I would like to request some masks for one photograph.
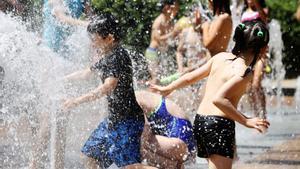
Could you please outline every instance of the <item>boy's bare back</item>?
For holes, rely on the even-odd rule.
[[[203,98],[198,110],[198,114],[211,115],[216,115],[230,118],[223,112],[213,104],[214,99],[218,93],[223,91],[228,90],[227,93],[228,98],[235,108],[236,108],[239,101],[241,97],[245,92],[247,85],[252,78],[252,72],[243,77],[247,68],[244,59],[240,58],[241,57],[236,58],[236,56],[231,53],[222,52],[214,56],[211,61],[211,67],[206,86],[204,98]],[[227,90],[231,85],[237,86],[233,89]]]

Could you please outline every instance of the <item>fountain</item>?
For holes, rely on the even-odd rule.
[[[1,143],[1,148],[5,153],[1,155],[1,163],[4,168],[19,168],[28,166],[29,158],[32,156],[31,151],[38,130],[43,124],[39,120],[40,116],[49,116],[48,122],[51,121],[51,136],[52,144],[50,150],[42,150],[39,155],[43,157],[43,161],[54,160],[49,154],[56,151],[55,144],[55,136],[62,137],[54,133],[64,134],[56,131],[56,128],[69,131],[70,127],[66,128],[67,119],[62,119],[64,123],[60,123],[60,119],[59,110],[63,99],[73,96],[77,93],[69,91],[61,79],[66,74],[87,66],[90,60],[87,56],[89,43],[85,29],[79,29],[75,32],[76,36],[71,36],[67,42],[71,47],[72,60],[67,60],[54,53],[40,42],[38,35],[32,32],[28,32],[24,23],[17,19],[4,14],[0,12],[0,18],[1,22],[0,29],[0,64],[5,72],[4,79],[0,86],[0,100],[1,104],[0,109],[0,131]],[[86,108],[84,112],[95,112],[96,106],[90,108]],[[48,162],[42,164],[47,168]],[[49,164],[54,167],[54,161]],[[66,142],[71,142],[68,137]],[[68,151],[74,151],[71,147]],[[90,85],[95,83],[88,82]],[[63,126],[57,126],[58,123]],[[71,129],[75,130],[73,125]]]
[[[262,83],[266,90],[269,95],[273,95],[275,94],[276,105],[275,106],[274,104],[274,109],[272,109],[273,106],[269,106],[269,111],[273,112],[282,113],[284,112],[278,112],[278,110],[284,110],[280,108],[282,107],[282,81],[284,80],[285,74],[285,70],[282,61],[283,54],[282,53],[283,49],[283,45],[281,29],[280,24],[277,20],[274,19],[273,18],[269,24],[269,30],[271,37],[270,35],[269,50],[269,58],[270,62],[269,62],[272,69],[272,72],[264,79]]]
[[[75,96],[94,87],[98,81],[93,81],[81,82],[77,84],[70,89],[70,85],[64,83],[60,80],[64,75],[73,71],[87,66],[91,59],[87,57],[89,45],[85,30],[79,29],[71,36],[67,42],[71,47],[70,55],[73,55],[72,59],[68,60],[62,58],[42,44],[39,43],[40,40],[37,34],[27,31],[24,23],[0,12],[0,66],[4,68],[5,74],[4,80],[1,84],[1,69],[0,72],[0,145],[2,151],[0,154],[0,162],[4,168],[24,168],[28,166],[30,156],[33,143],[32,142],[40,125],[38,119],[42,112],[48,112],[51,120],[51,136],[49,140],[52,142],[51,147],[41,151],[42,168],[55,168],[56,160],[52,153],[56,151],[56,142],[66,134],[66,143],[61,146],[66,147],[64,156],[65,158],[65,168],[82,168],[82,163],[79,162],[80,148],[91,131],[106,115],[105,106],[102,99],[98,102],[87,105],[83,105],[69,113],[68,117],[57,115],[60,113],[61,99]],[[270,24],[270,31],[271,37],[270,44],[272,73],[263,81],[263,86],[266,87],[268,95],[273,95],[276,88],[276,100],[279,101],[274,107],[268,105],[269,112],[278,112],[282,106],[280,101],[282,97],[281,88],[281,82],[284,78],[284,71],[282,63],[282,43],[281,38],[280,25],[277,20],[272,20]],[[298,77],[296,97],[296,103],[300,103],[300,79]],[[241,131],[238,140],[244,140],[248,145],[249,136]],[[208,19],[207,9],[202,15]],[[57,129],[63,130],[55,135]],[[274,145],[275,141],[270,141],[270,145]],[[234,17],[235,24],[239,21]],[[191,163],[188,168],[193,168]],[[197,165],[204,166],[198,162]]]
[[[299,113],[300,111],[300,106],[299,108],[300,102],[300,77],[297,78],[297,83],[296,84],[297,86],[295,96],[295,101],[296,109],[296,113]]]

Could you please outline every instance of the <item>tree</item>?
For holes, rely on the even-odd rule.
[[[156,17],[160,14],[161,10],[159,6],[159,0],[92,0],[92,6],[96,13],[109,12],[115,15],[118,19],[121,24],[123,32],[122,32],[125,36],[124,41],[126,45],[133,47],[137,50],[142,52],[147,48],[150,42],[150,36],[152,23]],[[180,10],[178,16],[182,16],[185,11],[189,10],[189,8],[194,1],[195,0],[180,0]]]
[[[288,0],[290,1],[282,0],[267,0],[267,5],[269,6],[270,10],[270,17],[279,20],[281,24],[282,32],[282,37],[285,49],[284,50],[284,55],[283,62],[285,66],[286,70],[286,77],[289,78],[294,78],[300,75],[300,66],[299,68],[300,62],[300,25],[299,23],[294,16],[295,11],[296,13],[297,7],[297,0]]]

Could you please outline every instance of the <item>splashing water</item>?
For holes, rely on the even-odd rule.
[[[282,103],[282,87],[281,83],[284,79],[285,75],[285,70],[282,61],[283,54],[282,53],[283,49],[283,45],[281,28],[280,24],[277,20],[273,19],[272,20],[269,24],[270,39],[269,44],[269,52],[272,57],[268,59],[270,59],[270,65],[272,69],[272,71],[270,75],[266,78],[262,82],[267,91],[267,93],[273,94],[274,92],[273,93],[274,89],[277,92],[275,92],[277,103],[275,107],[274,105],[274,109],[272,109],[273,105],[268,107],[269,108],[271,112],[277,112],[281,110]],[[284,112],[280,112],[278,113],[282,113]]]
[[[297,83],[296,84],[297,88],[296,89],[295,98],[296,112],[299,113],[300,111],[300,106],[299,108],[300,102],[300,75],[297,79]]]
[[[43,116],[44,111],[51,113],[51,121],[52,129],[55,128],[56,113],[61,107],[62,99],[76,95],[82,90],[71,90],[65,89],[65,84],[61,79],[66,74],[86,66],[90,59],[87,57],[89,44],[85,30],[79,29],[75,32],[76,36],[71,36],[66,43],[70,46],[70,53],[72,60],[67,60],[59,56],[41,43],[39,38],[36,34],[27,31],[24,23],[0,12],[0,65],[5,71],[4,79],[0,86],[0,137],[3,138],[0,143],[1,149],[6,153],[1,153],[1,163],[4,168],[19,168],[28,166],[28,162],[31,155],[31,148],[35,140],[35,136],[40,126],[39,116]],[[72,121],[67,129],[73,138],[80,138],[82,144],[87,137],[77,133],[89,134],[86,130],[90,130],[89,127],[78,125],[78,121],[74,125]],[[73,143],[68,136],[67,141],[68,152],[75,152],[74,148],[68,148],[73,147],[77,143]],[[100,109],[96,106],[91,106],[91,108],[87,108],[83,106],[85,110],[80,112],[94,112]],[[39,155],[45,157],[45,161],[49,160],[49,152],[43,150]],[[71,117],[75,120],[85,116],[79,113],[78,117]],[[80,145],[76,145],[76,154],[80,154],[79,151]],[[90,87],[84,83],[86,90]],[[47,166],[49,162],[42,164]],[[85,130],[82,132],[78,132],[78,130]],[[53,147],[49,150],[53,151]],[[85,123],[90,125],[90,122]],[[55,136],[51,135],[52,139]]]

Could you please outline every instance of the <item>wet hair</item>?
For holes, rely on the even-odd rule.
[[[104,38],[106,38],[109,34],[113,35],[114,39],[117,41],[118,41],[122,38],[121,33],[121,28],[120,28],[118,20],[111,14],[107,13],[103,14],[102,14],[92,17],[90,22],[87,28],[87,31],[92,34],[97,34]]]
[[[170,5],[168,6],[173,5],[180,2],[178,1],[180,0],[160,0],[158,4],[156,5],[158,6],[160,10],[164,10],[163,9],[166,5]]]
[[[169,5],[175,5],[173,4],[180,2],[177,0],[160,0],[160,2],[159,2],[162,6]]]
[[[235,29],[233,40],[235,41],[235,45],[232,51],[233,54],[237,56],[242,52],[248,51],[251,50],[254,54],[254,58],[250,65],[250,67],[253,71],[253,69],[259,56],[260,50],[265,47],[266,47],[269,41],[269,33],[268,29],[264,23],[261,21],[258,20],[254,21],[249,21],[239,24]]]
[[[219,12],[222,13],[226,13],[230,15],[231,15],[230,4],[230,0],[213,0],[213,13],[215,16],[218,8],[219,10]]]

